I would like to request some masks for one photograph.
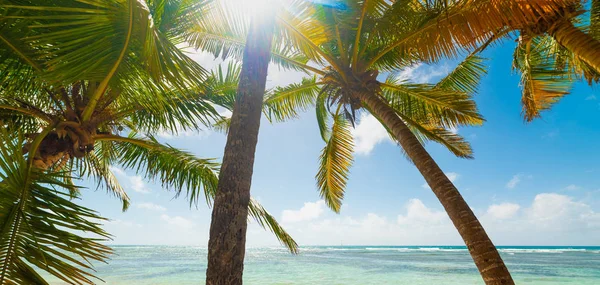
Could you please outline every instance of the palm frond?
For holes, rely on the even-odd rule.
[[[84,161],[86,161],[89,165],[89,172],[88,176],[91,176],[96,179],[99,187],[103,184],[108,193],[114,196],[122,201],[122,211],[126,211],[129,207],[130,203],[130,199],[126,192],[120,184],[118,180],[110,168],[116,156],[116,149],[112,142],[108,141],[101,141],[96,143],[96,147],[94,153],[89,153]]]
[[[184,34],[185,41],[192,45],[195,49],[210,53],[215,57],[221,57],[222,59],[231,58],[241,61],[246,40],[246,34],[248,30],[250,20],[245,11],[241,11],[238,7],[230,7],[223,1],[216,1],[210,5],[208,12],[201,16],[199,21],[195,22]],[[309,58],[303,53],[291,48],[284,39],[278,41],[274,41],[271,52],[271,62],[286,70],[305,71],[309,71],[320,74],[320,70],[308,65]]]
[[[341,115],[335,114],[329,139],[320,156],[320,163],[318,172],[316,176],[317,184],[320,194],[324,199],[327,205],[335,212],[339,213],[349,173],[349,169],[353,161],[352,155],[353,149],[353,138],[350,129],[350,123]]]
[[[329,128],[329,114],[327,104],[326,102],[327,98],[327,93],[320,93],[316,100],[315,108],[317,121],[321,137],[324,142],[328,142],[331,135]]]
[[[250,215],[255,219],[259,225],[265,229],[269,229],[278,239],[282,245],[286,246],[291,253],[296,254],[298,253],[298,245],[295,241],[276,220],[273,216],[266,211],[258,202],[251,198],[248,210]]]
[[[523,35],[514,55],[513,68],[521,73],[521,85],[523,90],[522,97],[523,116],[526,121],[530,121],[541,116],[541,111],[549,109],[554,104],[562,97],[568,94],[572,84],[565,69],[557,69],[552,57],[547,56],[548,47],[547,42],[542,40],[538,37],[532,39]]]
[[[26,45],[36,51],[36,58],[43,59],[42,66],[44,76],[51,83],[69,83],[84,79],[99,83],[95,88],[91,89],[82,117],[85,122],[90,118],[107,90],[125,85],[122,81],[128,78],[127,73],[140,72],[132,69],[141,69],[156,83],[160,82],[171,88],[176,88],[182,91],[191,85],[201,86],[206,74],[205,70],[181,51],[167,35],[162,34],[154,22],[145,0],[128,0],[111,3],[100,1],[53,1],[51,6],[38,3],[17,2],[13,5],[2,5],[8,11],[6,16],[27,24],[29,33],[22,36]]]
[[[242,59],[243,50],[245,43],[245,37],[249,28],[249,24],[250,18],[246,13],[237,7],[230,7],[226,1],[214,1],[209,4],[207,13],[200,15],[200,19],[196,22],[184,34],[185,41],[189,43],[197,49],[210,53],[217,57],[227,58],[232,57]]]
[[[97,140],[104,142],[110,141],[116,144],[116,151],[118,162],[125,167],[134,170],[138,173],[142,173],[147,179],[158,179],[165,188],[175,189],[176,197],[184,193],[190,201],[190,206],[196,205],[200,196],[204,196],[209,206],[211,205],[217,190],[219,164],[210,159],[201,159],[188,152],[182,151],[167,145],[162,145],[151,137],[146,139],[141,138],[134,133],[127,137],[121,137],[106,135],[98,136]],[[271,230],[282,243],[293,253],[298,251],[297,245],[291,237],[261,205],[254,201],[250,206],[250,213],[263,228]]]
[[[451,72],[437,83],[434,87],[446,90],[451,90],[463,92],[467,94],[474,94],[477,92],[477,88],[481,79],[486,73],[485,65],[483,63],[484,59],[475,54],[470,54]]]
[[[220,165],[211,159],[201,159],[196,157],[192,154],[160,143],[151,137],[146,139],[140,137],[135,133],[132,132],[128,137],[121,137],[109,135],[99,135],[96,140],[105,141],[110,141],[115,144],[117,157],[117,162],[127,168],[132,169],[139,173],[143,174],[147,179],[158,179],[164,188],[174,189],[176,197],[184,193],[190,201],[190,206],[197,204],[199,198],[202,194],[207,198],[207,202],[210,202],[209,196],[211,192],[215,191],[218,181],[217,172]]]
[[[387,24],[378,24],[378,30],[382,35],[373,44],[380,47],[376,53],[372,55],[368,63],[364,68],[369,68],[377,66],[385,70],[392,70],[396,67],[393,61],[388,60],[381,62],[386,54],[393,53],[400,55],[415,54],[421,61],[434,62],[444,57],[449,58],[456,57],[461,50],[475,49],[489,39],[500,29],[507,27],[513,29],[521,29],[543,20],[549,20],[561,14],[564,8],[572,5],[574,1],[570,0],[556,0],[542,1],[534,0],[518,1],[487,0],[483,1],[457,1],[447,2],[444,7],[414,5],[412,1],[396,1],[391,10],[385,16]],[[411,17],[405,17],[403,11],[409,9]]]
[[[600,0],[591,0],[590,17],[590,28],[589,26],[590,33],[593,37],[600,40]]]
[[[265,114],[268,119],[272,121],[284,121],[292,118],[296,118],[300,113],[305,111],[314,105],[319,89],[320,84],[317,80],[316,75],[311,78],[304,78],[298,83],[293,83],[284,87],[276,87],[268,91],[264,102]]]
[[[76,284],[95,284],[96,277],[91,273],[93,269],[90,260],[105,261],[112,250],[101,243],[111,237],[100,226],[98,222],[105,220],[95,212],[70,201],[69,188],[74,187],[63,182],[64,173],[46,171],[32,167],[21,151],[24,143],[23,139],[14,139],[2,131],[3,143],[0,148],[0,188],[3,194],[0,200],[0,284],[49,284],[38,274],[41,269],[67,283]],[[97,237],[83,237],[83,231],[88,236],[93,235]]]
[[[474,126],[481,125],[484,121],[483,117],[479,114],[475,103],[471,96],[461,91],[446,90],[427,84],[403,84],[393,77],[389,77],[382,85],[382,95],[388,103],[393,108],[398,112],[417,121],[425,121],[444,128],[455,128],[459,126]]]
[[[319,14],[313,4],[308,1],[295,1],[294,7],[279,11],[276,17],[275,35],[285,44],[292,46],[303,54],[307,59],[320,64],[328,64],[334,66],[338,65],[336,59],[319,47],[332,38],[330,30],[325,27],[323,23],[316,15]]]
[[[11,69],[4,70],[1,74],[6,76],[8,70],[20,70],[25,69],[37,72],[41,72],[43,68],[34,48],[27,44],[27,42],[23,40],[24,35],[29,35],[30,29],[27,22],[26,22],[10,16],[14,14],[14,8],[10,7],[9,3],[3,3],[0,7],[0,16],[4,19],[0,25],[0,65],[7,67],[10,65]],[[27,78],[23,78],[20,80],[27,80]]]
[[[431,124],[425,124],[415,121],[401,113],[397,113],[399,117],[403,120],[419,140],[423,143],[427,141],[433,141],[441,144],[447,148],[451,152],[458,157],[472,159],[473,157],[473,151],[469,143],[461,136],[453,132],[438,126]]]
[[[543,54],[549,62],[553,64],[555,70],[564,72],[564,76],[571,80],[575,80],[585,79],[589,85],[600,82],[600,71],[596,70],[581,57],[557,42],[555,38],[548,36],[538,36],[537,39],[540,42],[536,44],[543,47]]]

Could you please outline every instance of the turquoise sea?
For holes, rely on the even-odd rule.
[[[302,247],[299,255],[291,255],[283,248],[251,248],[247,250],[244,276],[245,284],[409,284],[413,285],[424,284],[430,285],[443,284],[483,284],[465,247],[452,246],[320,246],[318,247]],[[171,285],[203,284],[206,267],[207,248],[176,246],[114,246],[115,254],[109,264],[97,264],[98,275],[104,279],[105,284]],[[600,247],[538,246],[507,246],[498,248],[518,284],[547,285],[553,284],[596,285],[600,284]]]

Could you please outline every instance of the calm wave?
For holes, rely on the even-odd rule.
[[[251,248],[247,250],[244,278],[246,284],[428,284],[483,284],[473,263],[465,247],[453,246],[317,246],[301,248],[301,253],[296,256],[289,255],[284,248]],[[206,248],[199,247],[155,246],[115,246],[115,254],[109,264],[97,264],[98,275],[108,284],[171,285],[203,284],[206,267]],[[600,247],[581,247],[577,246],[549,247],[512,246],[498,248],[518,284],[548,285],[553,284],[600,285]],[[63,284],[58,281],[50,284]]]

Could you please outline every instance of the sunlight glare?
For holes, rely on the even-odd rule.
[[[273,10],[277,4],[277,0],[222,0],[223,3],[229,7],[243,11],[243,13],[247,15],[252,16],[259,18],[263,16],[267,16],[269,12]]]

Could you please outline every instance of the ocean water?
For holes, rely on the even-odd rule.
[[[244,284],[406,284],[416,285],[421,284],[433,285],[440,284],[483,284],[481,279],[465,247],[455,246],[322,246],[318,247],[302,247],[299,255],[291,255],[283,248],[251,248],[247,249],[244,276]],[[105,284],[115,285],[134,284],[138,285],[203,284],[205,276],[207,248],[175,246],[114,246],[115,254],[108,264],[96,264],[97,275],[105,280]],[[557,284],[600,285],[600,247],[546,247],[512,246],[499,249],[517,284],[546,285]],[[63,284],[55,281],[50,284]]]

